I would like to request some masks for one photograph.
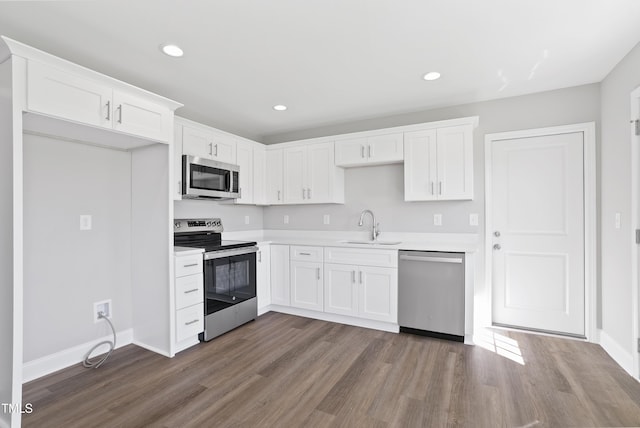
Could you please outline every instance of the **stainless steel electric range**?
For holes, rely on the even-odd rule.
[[[257,318],[256,278],[256,253],[258,249],[255,242],[222,240],[223,227],[220,219],[216,218],[207,219],[182,219],[174,220],[174,242],[175,246],[204,248],[204,273],[205,329],[200,335],[200,341],[207,341],[250,321]]]

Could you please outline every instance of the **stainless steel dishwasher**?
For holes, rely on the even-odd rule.
[[[400,331],[464,342],[465,274],[465,253],[430,252],[399,250],[398,315]]]

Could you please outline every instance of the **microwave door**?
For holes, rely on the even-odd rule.
[[[234,197],[230,193],[230,188],[232,184],[231,171],[219,163],[185,155],[183,158],[183,196],[189,198],[206,197],[220,199],[226,199]]]

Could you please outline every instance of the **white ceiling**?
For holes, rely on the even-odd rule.
[[[370,118],[598,82],[640,41],[640,0],[188,0],[104,0],[100,1],[0,1],[0,34],[186,104],[177,114],[256,140],[282,133]],[[175,42],[186,51],[183,59],[172,59],[159,52],[160,43]],[[422,80],[422,74],[433,69],[442,72],[442,78],[432,83]],[[272,105],[287,104],[287,112],[275,112]]]

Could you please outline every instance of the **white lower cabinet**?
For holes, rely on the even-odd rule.
[[[271,288],[271,303],[277,305],[286,306],[290,306],[289,265],[290,267],[289,252],[289,245],[283,245],[273,244],[271,247],[270,262],[271,270],[270,274]]]
[[[325,263],[325,303],[324,312],[354,316],[375,320],[396,323],[397,319],[397,268],[362,266],[345,264]]]
[[[204,309],[203,258],[201,253],[197,254],[181,255],[176,254],[175,260],[175,339],[177,352],[196,343],[198,334],[204,331]]]
[[[323,271],[321,262],[290,261],[290,278],[291,300],[291,306],[309,310],[323,311]]]
[[[270,244],[258,244],[258,251],[256,256],[257,286],[258,313],[259,315],[265,312],[265,308],[271,304],[271,281],[270,274],[271,270],[270,261]]]

